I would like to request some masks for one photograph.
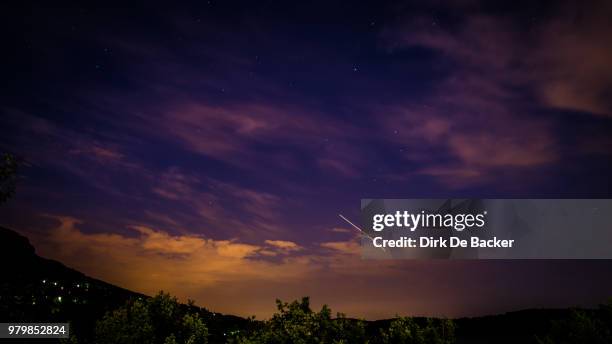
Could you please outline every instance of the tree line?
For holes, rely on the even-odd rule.
[[[340,312],[333,315],[331,309],[325,305],[318,311],[312,310],[309,298],[305,297],[290,303],[276,300],[277,310],[270,319],[261,322],[250,317],[248,325],[238,329],[229,329],[224,334],[224,343],[231,344],[317,344],[321,343],[338,344],[360,343],[377,344],[452,344],[457,342],[456,329],[456,322],[450,319],[428,318],[396,317],[380,328],[368,329],[368,321],[348,318]],[[123,307],[107,313],[96,322],[93,343],[100,344],[204,344],[209,343],[209,331],[205,320],[198,313],[198,308],[190,301],[188,305],[181,305],[176,298],[161,291],[157,296],[145,299],[130,300]],[[545,335],[533,336],[531,342],[539,344],[612,344],[612,302],[593,310],[573,310],[568,318],[551,322],[550,328],[544,330]],[[66,342],[76,344],[78,340],[74,337]]]

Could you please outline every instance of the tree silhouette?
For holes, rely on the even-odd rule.
[[[9,198],[13,196],[15,192],[15,187],[17,176],[17,170],[19,164],[17,158],[13,155],[8,153],[4,153],[0,158],[0,204],[6,202]]]
[[[161,292],[151,299],[130,301],[124,306],[112,312],[107,313],[96,325],[95,333],[96,343],[102,344],[207,344],[208,329],[198,314],[190,312],[188,308],[180,304],[177,299],[166,293]]]
[[[577,309],[573,310],[569,318],[553,322],[549,332],[546,336],[537,339],[538,344],[572,344],[576,343],[585,344],[597,344],[612,343],[612,300],[608,304],[602,305],[596,310],[592,310],[586,311]]]
[[[388,343],[411,344],[451,344],[455,342],[455,325],[453,321],[448,319],[433,319],[429,318],[425,320],[425,326],[420,326],[415,319],[407,317],[397,317],[391,323],[388,329],[382,329],[381,334],[382,342],[386,344]]]
[[[364,321],[346,318],[343,314],[339,313],[333,319],[331,311],[325,304],[319,312],[313,312],[310,307],[309,298],[305,297],[298,301],[288,303],[277,300],[277,311],[270,320],[263,322],[262,326],[251,334],[239,335],[234,338],[230,339],[230,343],[251,344],[259,343],[278,344],[299,344],[332,343],[336,344],[345,343],[367,343],[365,332],[365,326]]]

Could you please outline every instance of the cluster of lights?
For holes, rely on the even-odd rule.
[[[59,290],[63,291],[67,289],[68,294],[71,294],[71,288],[66,288],[62,285],[56,281],[52,281],[45,279],[41,280],[42,284],[51,286],[55,287],[59,287]],[[89,283],[85,282],[72,283],[73,288],[82,289],[88,291],[89,287]],[[57,303],[62,303],[65,299],[61,296],[57,296],[52,299]],[[70,299],[68,299],[74,303],[79,303],[79,298],[75,296]],[[36,305],[36,300],[32,300],[32,305]],[[45,299],[49,299],[49,296],[45,295]],[[83,302],[85,303],[85,299]]]

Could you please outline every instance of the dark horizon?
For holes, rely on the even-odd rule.
[[[543,307],[594,306],[612,296],[612,261],[369,261],[360,259],[358,236],[337,214],[358,220],[360,198],[612,198],[612,124],[611,5],[605,2],[514,2],[492,4],[478,1],[427,4],[406,2],[261,3],[208,1],[180,6],[115,7],[94,4],[60,8],[32,4],[4,10],[2,25],[7,47],[0,68],[4,85],[0,113],[0,152],[11,152],[24,159],[15,197],[0,207],[0,224],[28,236],[40,255],[55,259],[86,274],[130,290],[150,294],[162,289],[218,312],[263,318],[272,314],[276,297],[287,301],[309,295],[315,307],[325,303],[355,318],[384,319],[395,315],[472,316]]]

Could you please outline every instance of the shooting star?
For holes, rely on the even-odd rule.
[[[367,237],[368,238],[373,242],[374,239],[359,227],[352,222],[344,216],[342,214],[338,214],[340,218],[341,218],[349,224],[354,228],[358,230],[362,235]],[[380,248],[384,251],[386,251],[384,247],[382,247]]]

